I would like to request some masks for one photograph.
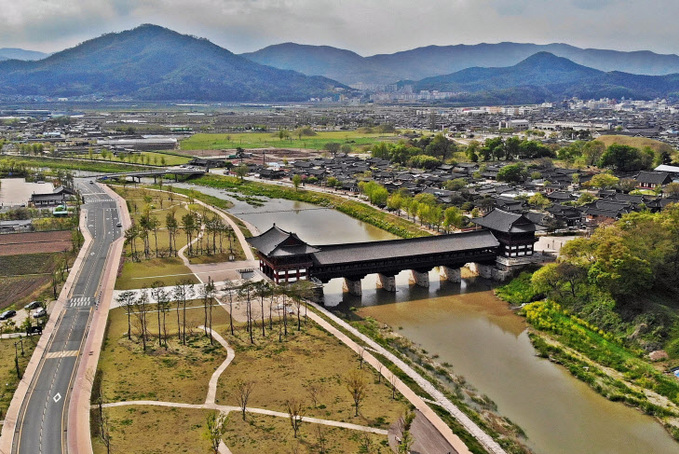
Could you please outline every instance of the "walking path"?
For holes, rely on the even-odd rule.
[[[209,383],[207,396],[205,402],[206,405],[215,404],[218,382],[221,375],[233,360],[235,356],[235,352],[229,345],[223,337],[213,330],[209,329],[204,326],[199,326],[200,329],[203,329],[207,332],[227,350],[227,357],[220,367],[213,373]]]
[[[496,442],[427,380],[396,356],[324,308],[314,303],[309,303],[332,321],[363,341],[373,350],[383,355],[409,376],[425,391],[432,396],[437,404],[445,409],[476,439],[490,452],[496,454],[506,454],[503,448]],[[397,388],[439,431],[459,453],[466,453],[470,452],[466,446],[425,402],[389,371],[384,368],[380,370],[384,377],[391,382],[395,379]],[[378,369],[379,361],[351,339],[321,317],[313,312],[309,312],[308,316],[337,337],[359,354],[363,353],[365,360]]]

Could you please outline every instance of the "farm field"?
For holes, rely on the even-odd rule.
[[[200,133],[181,141],[180,146],[182,151],[202,150],[234,149],[240,147],[245,149],[273,147],[278,148],[300,148],[318,150],[322,150],[326,143],[330,142],[350,145],[354,148],[364,145],[369,145],[384,141],[398,141],[398,136],[392,133],[362,133],[355,131],[334,131],[330,132],[319,132],[312,136],[291,136],[284,140],[279,139],[278,132],[215,134]]]
[[[63,261],[65,257],[63,253],[41,253],[37,254],[9,255],[0,256],[0,279],[2,283],[0,287],[0,310],[15,304],[17,308],[23,303],[38,299],[47,299],[54,296],[51,287],[53,272],[58,269],[62,269]],[[69,255],[69,264],[74,259]],[[65,271],[61,277],[66,278]]]
[[[26,254],[45,253],[51,253],[67,251],[72,248],[72,232],[68,230],[63,231],[35,232],[4,234],[0,236],[0,256],[6,256]]]

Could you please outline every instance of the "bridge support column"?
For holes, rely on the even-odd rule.
[[[362,288],[360,279],[354,280],[349,278],[344,278],[344,289],[350,294],[356,296],[362,296]]]
[[[429,276],[428,272],[422,272],[415,270],[411,270],[412,274],[413,282],[414,280],[415,285],[426,288],[430,287],[429,286]]]
[[[382,274],[378,273],[378,287],[385,291],[390,292],[396,292],[396,287],[395,276],[389,276]]]
[[[493,279],[493,266],[476,263],[471,263],[469,267],[471,271],[476,272],[480,277],[488,279]]]
[[[452,268],[445,266],[441,267],[442,274],[445,279],[450,282],[459,283],[461,282],[461,272],[460,268]]]

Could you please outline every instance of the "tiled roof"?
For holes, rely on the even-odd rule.
[[[519,213],[511,213],[497,208],[492,211],[483,217],[472,219],[472,222],[483,227],[486,227],[490,229],[508,233],[513,233],[530,232],[535,231],[535,225],[523,215]]]

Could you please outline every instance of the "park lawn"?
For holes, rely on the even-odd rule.
[[[634,137],[612,134],[614,135],[603,135],[595,139],[604,143],[607,147],[614,144],[630,146],[640,149],[648,147],[655,151],[668,151],[672,157],[675,153],[675,152],[670,145],[660,141],[643,137]]]
[[[199,133],[181,141],[180,146],[182,151],[205,150],[233,149],[240,147],[245,149],[273,147],[278,148],[299,148],[320,150],[329,142],[348,144],[355,148],[362,145],[369,145],[384,141],[396,141],[399,137],[392,133],[363,133],[356,131],[333,131],[329,132],[317,132],[315,136],[304,136],[300,138],[291,135],[289,139],[280,140],[277,132],[241,133],[217,134]]]
[[[247,420],[243,421],[240,412],[231,412],[228,416],[226,425],[227,429],[222,439],[233,454],[248,454],[292,452],[301,453],[334,453],[341,454],[345,453],[368,452],[372,454],[385,453],[391,453],[386,436],[368,433],[318,424],[302,422],[297,439],[294,438],[289,419],[285,418],[251,413],[247,415]],[[366,436],[369,440],[370,450],[361,450],[361,446],[365,447],[365,440]]]
[[[210,443],[203,435],[209,410],[153,407],[154,406],[136,406],[132,407],[120,407],[103,409],[109,423],[109,433],[111,437],[111,453],[133,453],[156,454],[177,453],[204,454],[209,452]],[[98,454],[104,454],[108,451],[98,437],[93,437],[93,453]]]
[[[137,338],[138,329],[135,323],[136,316],[132,314],[132,340],[127,340],[127,315],[123,308],[112,309],[109,316],[109,324],[98,367],[101,374],[101,394],[104,402],[114,402],[136,400],[153,400],[196,404],[204,402],[207,394],[209,381],[213,373],[226,358],[227,352],[216,340],[212,346],[199,327],[204,321],[204,311],[201,301],[193,301],[187,311],[187,345],[181,345],[177,338],[177,323],[175,305],[166,317],[167,329],[169,335],[168,348],[159,348],[157,334],[157,312],[148,313],[148,328],[151,335],[146,354],[142,350],[141,340]],[[214,325],[228,323],[228,314],[220,307],[213,307],[213,321]]]
[[[16,372],[15,359],[15,343],[20,339],[0,339],[0,421],[4,419],[7,410],[19,382]],[[23,337],[23,342],[24,356],[21,355],[21,350],[19,347],[19,368],[22,376],[39,339],[39,336]]]
[[[391,389],[384,379],[378,384],[376,370],[364,363],[362,371],[368,384],[366,396],[359,408],[359,417],[354,417],[355,409],[344,380],[349,371],[358,368],[358,356],[340,341],[310,321],[306,322],[301,332],[296,331],[296,320],[290,322],[289,333],[282,343],[278,342],[278,326],[263,339],[259,329],[255,329],[255,344],[251,346],[247,333],[240,327],[233,337],[226,328],[221,330],[226,340],[230,342],[236,353],[233,361],[227,370],[220,378],[217,393],[217,403],[237,406],[236,385],[239,380],[256,382],[248,403],[249,406],[287,412],[286,401],[294,397],[304,401],[307,416],[348,422],[387,429],[405,411],[406,405],[401,399],[391,400]],[[307,388],[312,383],[317,389],[317,406],[314,406]]]
[[[99,162],[122,163],[127,162],[160,166],[176,166],[188,163],[191,159],[190,157],[174,154],[168,154],[160,152],[144,151],[142,152],[136,152],[131,155],[121,155],[118,157],[113,157],[110,159],[103,159],[100,153],[93,153],[93,159],[90,161]],[[90,160],[88,153],[74,154],[72,157]]]
[[[194,284],[200,282],[188,267],[184,265],[181,259],[177,257],[167,257],[165,258],[153,258],[149,260],[143,260],[139,262],[127,261],[124,264],[122,270],[117,279],[115,288],[119,290],[140,289],[138,288],[149,287],[156,281],[163,281],[165,285],[175,285],[182,281],[188,280]]]

